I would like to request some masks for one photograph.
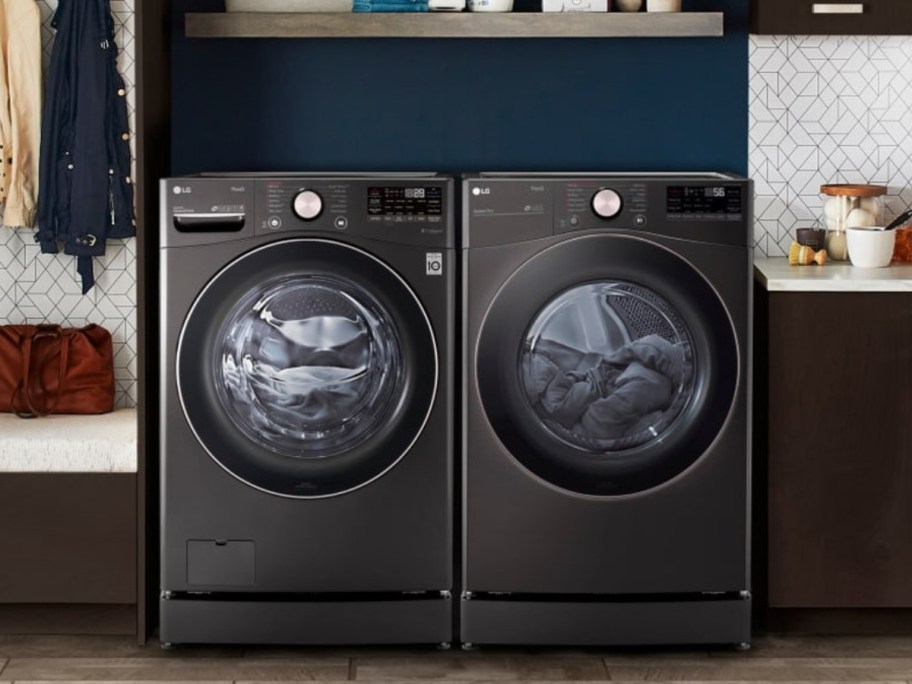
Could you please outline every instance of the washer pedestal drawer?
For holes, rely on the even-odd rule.
[[[245,600],[210,598],[196,598],[192,596],[161,600],[161,640],[163,644],[191,644],[195,643],[226,644],[305,644],[309,645],[450,643],[452,639],[452,600],[448,598],[403,598],[372,600],[313,600],[301,601]]]

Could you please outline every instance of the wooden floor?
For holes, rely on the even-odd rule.
[[[113,682],[175,682],[204,681],[231,682],[308,681],[427,682],[441,680],[472,682],[646,681],[739,682],[912,682],[912,637],[843,637],[765,636],[756,638],[750,651],[671,649],[602,649],[580,650],[556,649],[483,649],[467,652],[440,652],[430,649],[184,648],[163,652],[155,642],[140,648],[128,637],[70,637],[0,636],[0,682],[96,681]]]

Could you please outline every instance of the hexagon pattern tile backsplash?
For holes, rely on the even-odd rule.
[[[82,295],[74,256],[41,254],[31,229],[14,229],[3,226],[0,230],[0,323],[55,323],[76,327],[91,323],[103,324],[113,335],[117,407],[133,407],[137,402],[136,276],[135,239],[109,241],[106,255],[96,261],[96,285],[86,296]],[[115,23],[121,73],[126,81],[131,130],[135,130],[135,95],[134,0],[112,0],[111,7]],[[38,0],[42,18],[42,42],[45,72],[49,64],[54,32],[50,25],[58,0]]]
[[[912,37],[791,37],[752,36],[750,46],[750,128],[749,175],[755,180],[755,252],[767,256],[785,256],[797,228],[817,226],[822,212],[821,185],[828,183],[874,183],[888,186],[884,214],[887,222],[912,205]]]

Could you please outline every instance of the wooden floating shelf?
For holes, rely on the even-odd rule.
[[[570,38],[717,37],[723,35],[723,14],[695,12],[669,13],[472,13],[307,13],[239,12],[235,13],[187,13],[185,19],[186,36],[193,38]]]

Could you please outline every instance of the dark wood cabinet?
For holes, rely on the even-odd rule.
[[[912,34],[912,2],[908,0],[865,0],[860,2],[852,0],[751,0],[751,32],[757,34],[828,35],[863,35]]]
[[[755,462],[768,499],[758,512],[766,548],[757,550],[758,557],[764,558],[769,608],[912,608],[912,293],[763,292],[758,294],[757,425],[758,437]]]
[[[0,634],[41,633],[135,634],[137,621],[137,533],[136,476],[132,473],[0,473]]]

